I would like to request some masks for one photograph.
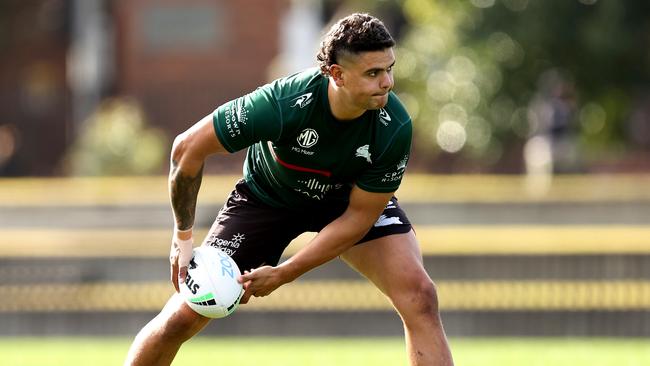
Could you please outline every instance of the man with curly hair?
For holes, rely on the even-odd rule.
[[[319,66],[275,81],[221,106],[177,137],[172,148],[169,187],[175,225],[170,256],[172,281],[177,291],[183,286],[192,252],[195,210],[205,159],[212,154],[234,152],[248,147],[243,178],[237,183],[202,244],[219,247],[231,256],[244,273],[239,279],[245,289],[241,302],[246,303],[251,296],[262,297],[316,267],[338,257],[364,276],[388,297],[403,321],[408,357],[411,365],[453,365],[452,359],[439,314],[436,288],[423,266],[421,253],[411,224],[394,195],[399,186],[408,161],[412,135],[411,118],[393,91],[394,41],[381,21],[367,14],[356,13],[339,20],[324,37],[318,57]],[[192,311],[176,293],[159,315],[141,330],[134,341],[125,365],[169,365],[183,342],[198,333],[210,320]],[[278,265],[282,253],[291,240],[306,231],[318,232],[311,242]]]

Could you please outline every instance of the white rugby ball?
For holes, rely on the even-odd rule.
[[[223,318],[235,311],[243,294],[243,286],[236,281],[241,272],[233,259],[220,249],[210,246],[203,245],[193,249],[193,257],[189,264],[187,276],[184,283],[180,285],[180,293],[191,308],[203,316],[211,318]]]

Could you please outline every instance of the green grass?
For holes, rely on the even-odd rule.
[[[191,365],[318,366],[405,365],[405,361],[402,340],[397,338],[214,338],[199,337],[184,345],[174,364],[178,366]],[[502,338],[486,339],[458,338],[451,340],[456,366],[548,366],[633,366],[650,365],[650,339],[626,339]],[[121,365],[130,342],[127,338],[0,338],[0,364],[13,366],[84,365],[98,366]]]

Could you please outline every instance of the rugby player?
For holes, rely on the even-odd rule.
[[[243,177],[235,186],[202,244],[220,247],[233,258],[243,272],[239,280],[246,288],[241,302],[246,303],[251,296],[262,297],[316,267],[338,257],[364,276],[388,297],[403,321],[409,365],[453,365],[452,358],[439,313],[436,288],[424,268],[421,253],[412,227],[394,195],[399,186],[408,161],[412,134],[411,119],[393,91],[394,40],[380,20],[367,14],[355,13],[337,21],[323,38],[317,59],[320,66],[275,81],[219,107],[176,138],[172,147],[169,187],[175,225],[170,256],[172,281],[177,291],[183,285],[192,251],[195,210],[205,159],[214,153],[231,153],[248,147]],[[169,365],[183,342],[198,333],[210,320],[192,311],[176,293],[157,316],[138,333],[127,356],[126,365]],[[318,232],[311,242],[278,265],[283,249],[296,237],[306,231]]]

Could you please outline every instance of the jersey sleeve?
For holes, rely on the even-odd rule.
[[[226,150],[230,152],[238,151],[260,141],[273,141],[280,137],[282,129],[282,118],[278,104],[269,85],[265,85],[250,93],[219,106],[213,113],[213,123],[218,138]]]
[[[399,187],[408,162],[410,152],[412,135],[412,127],[411,123],[406,123],[397,130],[394,137],[383,152],[379,155],[377,159],[356,181],[356,185],[365,191],[381,193],[395,192]]]

